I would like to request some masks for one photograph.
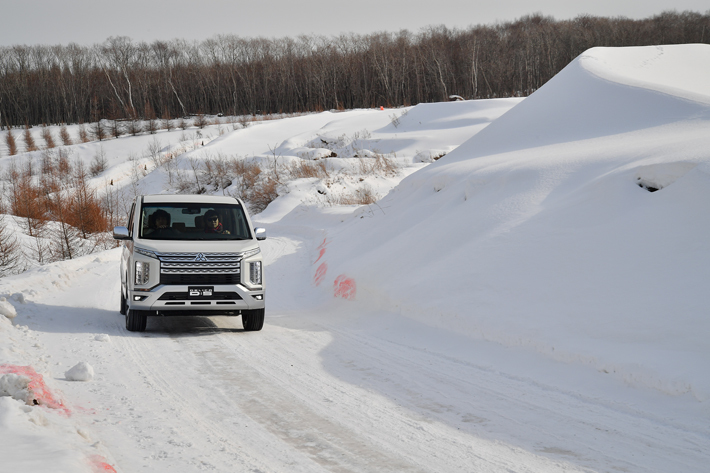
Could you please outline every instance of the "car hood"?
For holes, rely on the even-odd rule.
[[[241,253],[259,247],[255,240],[210,241],[175,241],[163,240],[159,241],[151,240],[135,240],[135,246],[159,253]]]

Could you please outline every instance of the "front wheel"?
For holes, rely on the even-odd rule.
[[[126,329],[129,331],[134,331],[141,332],[145,331],[147,323],[147,311],[142,311],[138,310],[128,309],[126,316]]]
[[[262,329],[264,324],[265,313],[265,309],[261,309],[249,310],[241,310],[243,327],[245,331],[258,331]]]
[[[127,315],[127,309],[128,311],[126,297],[125,297],[123,292],[123,288],[121,288],[120,309],[120,314],[123,315]]]

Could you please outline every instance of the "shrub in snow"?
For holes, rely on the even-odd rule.
[[[0,300],[0,315],[2,315],[9,319],[14,319],[17,315],[16,309],[3,297]]]
[[[30,378],[12,373],[5,374],[0,377],[0,396],[8,396],[21,401],[26,402],[31,398],[29,388]]]
[[[93,379],[94,373],[92,366],[85,362],[80,362],[69,370],[65,372],[65,376],[67,380],[74,381],[89,381]]]

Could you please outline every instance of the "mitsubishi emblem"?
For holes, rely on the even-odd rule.
[[[194,261],[197,262],[206,262],[207,260],[207,259],[202,253],[198,253]]]

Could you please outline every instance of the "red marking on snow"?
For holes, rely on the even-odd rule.
[[[325,262],[318,267],[314,276],[314,282],[316,286],[320,285],[326,274],[328,266]]]
[[[94,408],[86,408],[82,407],[78,406],[80,407],[75,407],[75,409],[83,414],[88,415],[96,415],[97,413],[96,409]]]
[[[95,473],[108,472],[117,473],[114,467],[107,463],[105,458],[99,455],[94,455],[88,459],[91,463],[93,472]]]
[[[334,286],[334,296],[342,298],[348,300],[354,300],[356,293],[356,284],[354,280],[344,275],[340,275],[335,279]]]
[[[320,251],[319,256],[313,264],[317,263],[323,256],[325,254],[326,250],[327,249],[323,248]]]
[[[31,366],[23,366],[4,364],[0,364],[0,375],[12,373],[30,378],[30,382],[28,388],[31,393],[33,398],[39,405],[48,407],[53,409],[57,409],[65,415],[70,417],[71,411],[64,405],[62,401],[57,399],[49,389],[44,382],[42,375],[38,374]]]
[[[327,246],[328,242],[327,243],[327,238],[324,238],[323,242],[316,248],[319,249],[323,249]]]

